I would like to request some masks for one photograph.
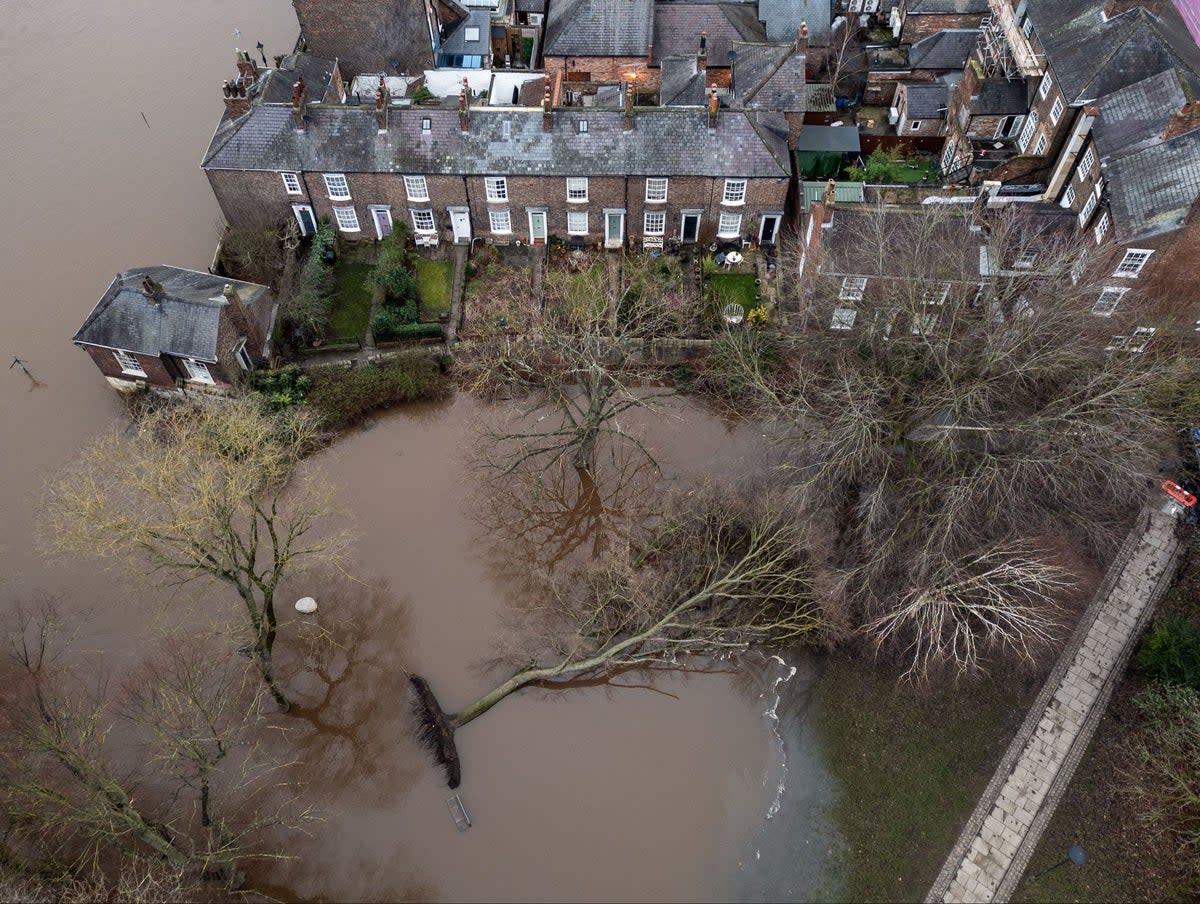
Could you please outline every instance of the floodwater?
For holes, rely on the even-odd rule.
[[[449,817],[441,775],[411,742],[406,669],[423,673],[448,710],[472,701],[497,675],[479,667],[506,629],[519,572],[535,550],[511,528],[538,524],[512,495],[511,509],[486,510],[467,455],[482,406],[461,397],[383,415],[314,461],[338,489],[338,501],[358,535],[348,570],[355,578],[316,576],[287,588],[322,600],[316,619],[304,623],[290,611],[281,636],[278,668],[301,711],[282,720],[306,801],[320,807],[322,821],[278,839],[291,858],[253,876],[281,899],[691,900],[808,898],[826,889],[828,783],[805,719],[802,690],[818,678],[813,661],[768,662],[748,681],[724,673],[620,677],[612,686],[517,694],[459,733],[464,799],[475,826],[460,836]],[[47,594],[90,616],[85,641],[119,663],[134,655],[150,631],[186,618],[211,600],[192,592],[163,608],[157,595],[89,562],[48,562],[36,551],[34,499],[44,479],[98,432],[120,423],[121,407],[85,354],[68,340],[117,270],[158,262],[205,269],[218,233],[219,214],[197,163],[222,109],[218,85],[233,72],[233,49],[264,42],[268,56],[291,48],[297,27],[288,0],[165,4],[146,0],[54,0],[47,4],[5,4],[0,49],[13,89],[0,98],[1,226],[0,354],[25,359],[33,378],[16,369],[0,372],[0,605]],[[684,404],[672,418],[648,422],[645,433],[673,480],[708,473],[736,476],[754,460],[758,437]],[[589,505],[578,518],[546,535],[583,551],[596,535]],[[317,627],[328,634],[308,644]]]

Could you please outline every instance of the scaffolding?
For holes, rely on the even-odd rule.
[[[980,23],[980,34],[978,44],[978,54],[987,77],[1010,79],[1016,74],[1017,68],[1002,24],[989,16],[985,16]]]

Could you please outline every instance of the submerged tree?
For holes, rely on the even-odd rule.
[[[311,418],[294,410],[269,415],[253,396],[217,404],[196,402],[166,405],[139,419],[132,439],[114,433],[90,445],[51,485],[43,510],[51,544],[59,551],[122,559],[135,570],[159,577],[170,586],[203,578],[235,589],[245,611],[246,647],[281,711],[289,705],[275,678],[272,660],[277,631],[275,595],[283,576],[299,566],[327,563],[340,557],[344,536],[320,529],[322,520],[332,512],[330,490],[312,475],[297,475],[300,460],[317,442],[320,430]]]
[[[507,696],[532,684],[552,687],[583,678],[603,678],[629,668],[681,665],[691,657],[733,656],[754,646],[812,641],[826,626],[826,618],[812,595],[802,529],[781,499],[749,499],[707,488],[680,496],[669,505],[661,520],[640,539],[610,550],[593,562],[548,584],[532,596],[540,601],[521,611],[522,630],[513,649],[502,657],[516,671],[497,686],[457,713],[443,713],[424,679],[413,676],[423,739],[447,768],[448,781],[453,788],[460,781],[453,733],[488,711]]]

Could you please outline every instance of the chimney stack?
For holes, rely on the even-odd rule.
[[[634,75],[630,74],[625,82],[624,103],[624,115],[623,126],[625,130],[629,130],[633,128],[634,103]]]
[[[388,112],[391,98],[389,89],[387,88],[385,77],[381,75],[379,81],[379,86],[375,95],[375,108],[378,132],[381,134],[386,133],[388,126]]]
[[[299,78],[293,85],[292,100],[291,105],[294,124],[294,128],[298,131],[304,131],[305,127],[304,113],[305,99],[305,86],[303,78]]]
[[[708,101],[708,128],[715,129],[717,125],[719,101],[715,87],[710,87]]]
[[[702,31],[700,35],[699,43],[699,47],[696,59],[696,72],[701,73],[706,72],[707,60],[707,33]]]
[[[809,28],[806,22],[802,22],[799,28],[796,44],[796,49],[797,53],[807,55],[809,50]]]
[[[240,78],[248,85],[252,85],[257,81],[259,74],[259,67],[257,63],[248,52],[239,51],[236,51],[236,63]]]
[[[552,118],[551,87],[547,78],[545,82],[543,101],[542,103],[543,111],[543,130],[547,132],[551,131],[553,123]]]
[[[833,208],[836,203],[836,183],[834,179],[830,178],[827,183],[823,200],[826,208]]]
[[[1174,138],[1200,128],[1200,100],[1189,103],[1185,103],[1181,109],[1173,113],[1162,136],[1164,140]]]
[[[237,119],[250,111],[251,103],[246,94],[245,88],[240,82],[232,83],[226,79],[222,86],[226,110],[230,119]]]
[[[459,97],[459,114],[460,130],[467,131],[469,127],[469,109],[468,94],[469,90],[468,79],[464,76]]]
[[[150,304],[160,304],[164,294],[164,290],[161,284],[147,275],[143,277],[142,286],[143,295]]]

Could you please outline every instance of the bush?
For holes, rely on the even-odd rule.
[[[434,323],[414,323],[404,325],[397,330],[394,336],[394,340],[410,340],[430,338],[441,338],[443,334],[442,326]]]
[[[309,253],[299,275],[288,313],[299,329],[304,344],[310,344],[313,340],[324,336],[328,329],[336,285],[335,275],[332,269],[324,260],[325,253],[333,246],[334,236],[332,225],[323,220],[313,238]]]
[[[1171,616],[1159,622],[1143,642],[1139,655],[1140,665],[1150,679],[1159,683],[1186,686],[1200,691],[1200,626],[1180,616]]]
[[[298,405],[306,400],[312,381],[297,365],[289,365],[278,370],[259,372],[254,375],[253,384],[254,390],[265,398],[267,405],[273,411],[278,411]]]
[[[415,303],[405,305],[398,305],[386,304],[377,311],[372,322],[372,331],[377,342],[382,341],[389,341],[397,337],[403,329],[417,322],[417,308]]]
[[[397,227],[387,238],[380,242],[378,260],[368,279],[369,284],[380,289],[387,295],[389,303],[402,306],[412,304],[415,312],[418,293],[416,280],[412,272],[412,265],[409,253],[405,247],[407,231]]]
[[[313,372],[313,382],[308,394],[308,403],[327,429],[342,429],[354,423],[373,410],[399,403],[432,398],[440,394],[442,387],[442,368],[433,356],[423,353],[416,353],[393,358],[381,363],[348,369],[324,368]]]

